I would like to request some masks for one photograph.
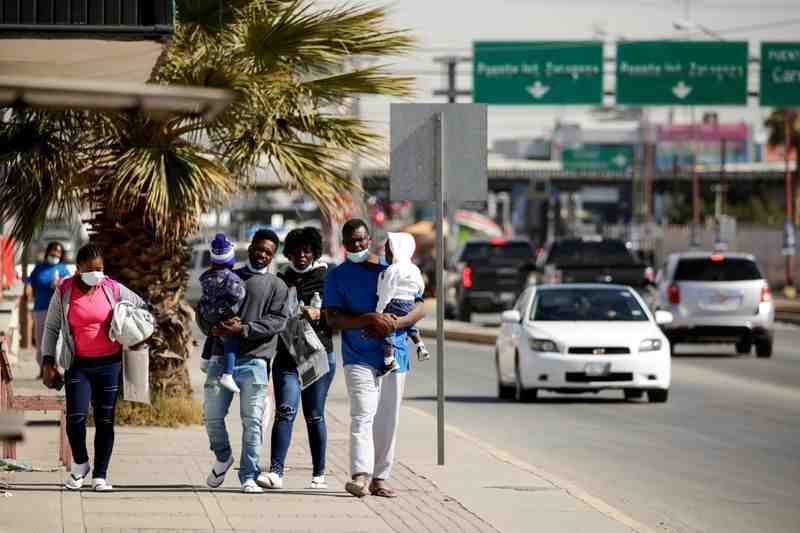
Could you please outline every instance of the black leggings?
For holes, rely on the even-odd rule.
[[[121,377],[121,359],[119,355],[98,358],[85,358],[77,357],[65,377],[67,419],[67,434],[75,463],[82,464],[89,460],[86,444],[86,420],[91,399],[96,430],[94,442],[95,459],[93,477],[98,478],[106,478],[114,443],[114,426],[115,410]]]

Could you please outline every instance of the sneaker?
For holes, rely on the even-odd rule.
[[[240,390],[236,384],[233,378],[232,374],[226,374],[228,373],[222,375],[218,383],[223,387],[235,393],[240,393]]]
[[[328,487],[326,480],[325,475],[319,476],[313,476],[310,486],[311,489],[327,489]]]
[[[93,487],[94,491],[101,492],[106,492],[113,491],[113,486],[104,478],[93,478]]]
[[[424,344],[421,344],[417,346],[417,356],[419,361],[425,361],[430,359],[431,358],[431,354],[430,353]]]
[[[70,476],[65,481],[64,486],[70,490],[77,490],[81,488],[86,477],[89,473],[90,467],[88,460],[86,463],[80,464],[72,463]]]
[[[242,485],[241,489],[243,493],[251,493],[255,494],[259,493],[263,493],[263,489],[257,485],[255,480],[251,479],[247,479]]]
[[[228,470],[230,469],[234,461],[232,453],[228,460],[224,462],[216,461],[212,469],[207,478],[207,485],[211,488],[217,488],[222,485]]]
[[[283,488],[283,481],[282,476],[274,472],[271,472],[267,474],[260,474],[256,480],[256,483],[261,487],[269,489],[279,489]]]

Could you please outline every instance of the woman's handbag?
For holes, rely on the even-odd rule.
[[[112,341],[119,342],[123,347],[123,387],[122,398],[127,401],[150,404],[149,375],[149,346],[142,343],[151,337],[155,328],[155,320],[150,312],[129,302],[120,301],[114,305],[112,321],[109,330],[109,336]]]
[[[283,332],[280,334],[283,341],[298,368],[298,374],[300,379],[301,389],[305,389],[330,371],[327,351],[311,325],[307,320],[300,317],[299,311],[300,307],[295,288],[291,286],[288,301],[288,312],[290,317]]]
[[[123,389],[122,399],[127,401],[150,404],[149,373],[149,347],[145,344],[141,348],[134,350],[127,348],[123,348]]]

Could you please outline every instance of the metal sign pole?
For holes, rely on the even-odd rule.
[[[436,307],[437,359],[437,464],[441,466],[445,465],[445,421],[444,361],[445,357],[444,332],[444,315],[446,291],[444,284],[444,221],[445,211],[444,198],[445,194],[444,173],[444,122],[443,113],[435,113],[435,150],[436,156],[434,189],[435,193],[436,257]]]

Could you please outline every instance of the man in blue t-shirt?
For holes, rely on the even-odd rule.
[[[370,253],[371,237],[366,223],[358,218],[345,223],[342,229],[342,237],[348,260],[329,272],[326,279],[323,303],[328,324],[334,330],[341,331],[343,365],[351,406],[351,433],[350,437],[351,479],[345,487],[348,492],[360,498],[368,494],[389,498],[396,497],[396,492],[386,484],[393,464],[399,415],[406,373],[409,369],[409,353],[405,335],[396,335],[395,357],[400,369],[383,376],[378,376],[384,366],[382,339],[393,332],[409,327],[424,317],[420,297],[414,310],[402,317],[376,312],[378,275],[389,266],[377,255]]]
[[[40,368],[39,377],[41,378],[42,359],[41,350],[42,339],[48,308],[56,287],[61,281],[71,275],[64,261],[64,246],[60,243],[55,241],[49,243],[46,248],[43,262],[36,265],[26,281],[32,290],[34,302],[33,310],[34,326],[34,339],[36,346],[36,358]]]

